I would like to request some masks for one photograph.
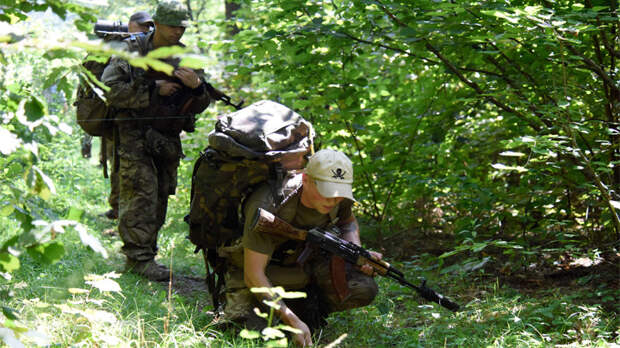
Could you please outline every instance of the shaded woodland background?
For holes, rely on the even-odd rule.
[[[620,193],[619,145],[620,84],[618,65],[620,47],[617,0],[551,1],[394,1],[386,0],[334,1],[276,0],[227,2],[186,0],[196,25],[188,29],[182,41],[198,48],[197,61],[204,63],[212,83],[246,105],[261,99],[272,99],[295,109],[316,126],[319,146],[342,149],[354,160],[356,172],[355,194],[367,244],[397,259],[405,259],[422,250],[434,256],[443,274],[491,271],[524,286],[537,268],[547,275],[575,268],[575,261],[583,258],[608,265],[604,282],[617,290]],[[76,146],[80,133],[71,103],[83,71],[80,64],[87,52],[107,55],[114,53],[95,42],[91,27],[97,19],[123,20],[136,10],[155,8],[155,1],[138,1],[130,7],[112,0],[107,7],[76,2],[29,1],[0,2],[0,183],[0,215],[6,231],[0,238],[0,269],[5,280],[19,270],[24,255],[51,264],[65,256],[67,249],[56,237],[66,228],[78,229],[81,242],[103,255],[108,253],[98,240],[100,231],[85,216],[89,210],[72,199],[55,200],[58,185],[71,185],[76,180],[75,163],[46,172],[44,163],[60,159],[54,143]],[[232,111],[220,105],[208,109],[200,120],[196,132],[183,138],[186,157],[178,177],[184,182],[177,196],[186,198],[193,159],[197,157],[218,114]],[[602,304],[617,314],[617,296]]]

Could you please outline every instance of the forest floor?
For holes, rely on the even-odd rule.
[[[505,284],[524,293],[534,294],[541,290],[562,288],[567,292],[584,290],[584,281],[596,276],[598,283],[605,283],[612,290],[620,292],[620,253],[608,251],[599,255],[595,260],[584,257],[578,258],[568,253],[564,253],[558,256],[559,262],[542,262],[538,264],[531,264],[528,268],[520,267],[508,268],[502,265],[502,254],[498,253],[492,256],[497,261],[485,265],[484,273],[496,275],[500,284]],[[441,242],[437,243],[432,241],[441,240],[429,238],[413,243],[409,239],[391,243],[388,249],[403,258],[406,253],[439,255],[450,250],[442,250]],[[180,274],[173,277],[172,290],[180,295],[201,298],[205,298],[204,294],[208,294],[205,278],[190,276]],[[620,312],[620,306],[607,303],[605,310],[616,312]],[[202,306],[206,306],[210,302],[205,300]],[[418,247],[411,248],[414,244]],[[551,259],[551,254],[546,256]],[[163,285],[169,285],[164,281]]]
[[[461,305],[462,311],[455,313],[422,299],[413,291],[388,278],[376,277],[380,292],[371,305],[347,311],[331,314],[326,327],[315,335],[314,340],[321,348],[339,340],[338,347],[542,347],[555,346],[578,347],[618,347],[619,255],[607,252],[534,248],[530,250],[502,249],[490,244],[480,251],[467,250],[447,257],[439,257],[455,249],[454,240],[448,234],[426,236],[409,231],[384,238],[382,245],[363,235],[366,247],[384,253],[384,258],[404,273],[406,279],[419,286],[421,278],[428,279],[428,286],[449,297]],[[205,271],[202,254],[193,254],[194,246],[186,239],[187,225],[182,221],[186,213],[190,187],[188,181],[180,180],[176,195],[170,197],[168,217],[159,237],[159,262],[171,266],[175,273],[172,282],[151,282],[132,274],[122,273],[124,258],[119,251],[122,245],[118,235],[103,233],[117,224],[99,215],[107,209],[108,182],[102,179],[96,158],[86,161],[79,156],[78,138],[52,144],[51,152],[69,154],[65,158],[43,163],[43,167],[57,183],[57,193],[49,203],[49,214],[63,219],[72,206],[83,211],[80,220],[108,251],[109,257],[103,258],[83,245],[77,232],[70,230],[56,237],[65,247],[65,255],[57,262],[49,266],[23,253],[20,257],[20,268],[12,273],[11,279],[0,283],[0,302],[20,315],[12,324],[24,332],[28,330],[46,338],[44,345],[58,346],[149,347],[204,346],[211,347],[265,347],[263,339],[242,339],[236,330],[223,330],[215,324],[210,298],[204,282]],[[0,229],[7,232],[0,239],[19,233],[18,223],[8,217],[0,217]],[[180,177],[190,177],[193,160],[181,162]],[[24,335],[18,337],[28,346],[35,346],[35,339]]]
[[[608,290],[615,292],[617,300],[620,293],[620,252],[612,249],[590,255],[577,255],[566,250],[541,251],[534,257],[535,261],[528,264],[521,262],[516,263],[499,248],[487,248],[482,254],[493,261],[484,264],[483,273],[477,276],[485,278],[494,277],[500,286],[505,285],[524,293],[534,295],[538,292],[553,289],[560,289],[567,293],[579,293],[589,286],[593,287],[604,283]],[[400,259],[406,259],[412,255],[428,254],[437,257],[451,250],[451,237],[444,234],[436,234],[419,238],[411,238],[411,234],[391,237],[380,246],[374,243],[375,247],[382,250],[388,250]],[[616,301],[602,303],[605,310],[616,314],[620,313],[620,302]],[[596,299],[592,297],[590,304],[597,304]],[[464,256],[451,261],[456,262],[462,261]]]

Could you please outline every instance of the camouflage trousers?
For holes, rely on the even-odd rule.
[[[118,230],[123,243],[122,252],[130,259],[138,261],[146,261],[154,258],[157,252],[157,239],[158,233],[165,220],[168,200],[168,196],[175,193],[177,178],[177,170],[182,153],[179,136],[160,136],[158,144],[149,138],[145,129],[119,125],[119,144],[117,153],[119,157],[119,168],[118,172],[119,188],[119,211]],[[165,147],[172,153],[176,156],[163,156],[157,151],[158,147]]]
[[[373,278],[366,275],[347,263],[345,267],[346,281],[348,292],[345,298],[340,298],[333,284],[330,268],[329,257],[325,257],[321,260],[316,260],[305,265],[304,269],[295,266],[291,267],[268,265],[266,269],[266,274],[274,286],[281,286],[288,291],[306,291],[308,296],[307,300],[301,300],[286,301],[287,305],[296,314],[311,327],[314,326],[305,319],[318,315],[325,316],[330,313],[366,306],[372,302],[378,293],[378,287]],[[224,310],[224,319],[244,324],[254,329],[260,329],[261,321],[254,312],[254,308],[259,308],[264,312],[269,309],[258,302],[257,298],[244,284],[242,270],[231,265],[226,276],[226,288],[225,292],[226,302]],[[310,298],[317,298],[319,303],[311,303]]]

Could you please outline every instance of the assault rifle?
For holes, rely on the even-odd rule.
[[[231,103],[231,97],[219,90],[209,83],[205,81],[205,87],[207,91],[211,98],[221,101],[225,104],[233,107],[237,110],[241,109],[244,102],[243,100],[236,104]],[[152,80],[166,80],[177,83],[183,86],[183,83],[179,79],[175,77],[159,71],[149,69],[146,73],[146,77]],[[170,57],[172,58],[160,59],[163,62],[173,66],[175,69],[179,67],[180,62],[180,58]]]
[[[276,235],[291,239],[303,241],[313,244],[328,252],[338,256],[352,264],[360,266],[367,264],[371,266],[378,274],[391,278],[399,282],[400,284],[416,290],[420,296],[430,301],[433,301],[454,312],[459,311],[459,305],[440,294],[430,288],[426,287],[426,280],[423,280],[421,285],[417,286],[407,281],[402,272],[396,269],[386,262],[375,258],[365,249],[357,245],[336,236],[338,233],[336,226],[330,229],[322,228],[315,228],[308,230],[298,229],[264,209],[259,208],[252,225],[252,231],[260,233],[267,233]]]

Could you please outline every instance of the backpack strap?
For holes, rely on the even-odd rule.
[[[274,209],[273,210],[277,216],[286,221],[289,222],[295,217],[297,204],[299,202],[302,185],[302,173],[289,172],[278,187],[272,189]]]
[[[274,201],[276,215],[280,218],[288,222],[292,221],[295,216],[298,203],[301,195],[302,181],[302,172],[289,172],[282,185],[281,193],[284,199],[277,201],[278,197],[274,195],[275,203]],[[329,225],[335,225],[338,220],[338,209],[332,209],[329,213],[330,220]]]

